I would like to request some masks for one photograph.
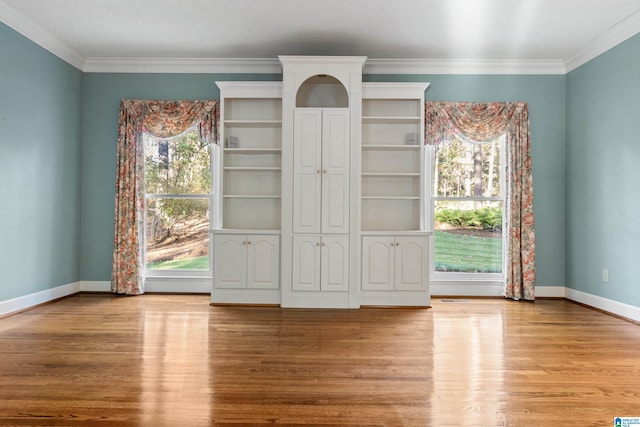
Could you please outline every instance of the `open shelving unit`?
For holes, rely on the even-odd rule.
[[[248,97],[233,97],[233,93],[225,97],[223,114],[221,118],[222,128],[222,157],[220,165],[222,169],[221,180],[221,229],[258,230],[280,230],[280,224],[282,116],[281,98],[262,97],[258,88],[254,86],[255,91]],[[274,89],[267,84],[266,89]],[[233,83],[226,83],[227,88]]]
[[[279,273],[280,247],[282,172],[282,84],[278,82],[215,82],[221,89],[220,144],[214,151],[214,184],[216,191],[213,210],[216,214],[213,228],[214,262],[214,281],[211,301],[215,303],[280,303],[280,277]]]
[[[423,216],[424,186],[423,182],[424,166],[424,156],[422,143],[423,125],[423,96],[426,84],[409,84],[364,83],[363,88],[361,166],[361,228],[363,232],[374,231],[418,231],[424,228]]]
[[[429,305],[428,272],[429,233],[426,229],[425,151],[423,143],[424,125],[424,92],[429,84],[423,83],[363,83],[360,193],[362,278],[360,292],[360,303],[364,305]]]

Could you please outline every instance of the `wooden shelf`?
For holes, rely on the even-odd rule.
[[[225,194],[223,197],[226,199],[279,199],[281,195],[271,194]]]
[[[383,178],[394,177],[402,177],[402,178],[406,177],[411,178],[416,177],[420,177],[420,173],[398,172],[363,172],[361,177],[379,177]]]
[[[364,195],[360,197],[363,200],[420,200],[420,196],[366,196]]]
[[[368,150],[391,151],[417,151],[421,149],[421,145],[417,144],[413,145],[403,144],[362,144],[361,147],[362,150]]]
[[[421,119],[420,117],[412,116],[364,116],[362,118],[363,122],[368,123],[380,122],[381,123],[395,122],[402,123],[420,121]]]
[[[224,148],[224,152],[230,154],[279,154],[282,152],[281,148]]]
[[[234,166],[232,167],[224,167],[224,171],[237,172],[281,172],[281,167],[268,167],[254,166],[256,167],[250,166],[245,167],[243,166]]]
[[[237,127],[277,127],[282,126],[282,120],[238,120],[230,119],[224,121],[224,126]]]

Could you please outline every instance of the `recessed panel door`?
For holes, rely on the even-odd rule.
[[[391,236],[364,236],[362,240],[362,290],[394,290],[394,285],[395,275],[394,271],[395,267],[395,239]]]
[[[349,264],[349,235],[328,236],[324,235],[321,241],[321,291],[348,291]]]
[[[321,244],[319,235],[293,235],[293,255],[292,278],[292,289],[295,291],[320,291],[320,264]]]
[[[316,233],[320,232],[321,225],[320,221],[321,213],[320,203],[321,197],[322,158],[321,154],[322,146],[321,140],[322,136],[322,111],[318,109],[295,109],[294,141],[293,211],[293,233]]]
[[[395,289],[400,290],[420,290],[425,289],[428,265],[428,259],[426,239],[422,238],[406,237],[399,236],[394,240],[396,241],[395,252]]]
[[[323,111],[322,126],[322,225],[321,232],[326,233],[349,233],[349,157],[350,141],[349,113],[348,109],[328,109]]]
[[[247,287],[255,289],[279,289],[279,268],[279,239],[277,236],[263,235],[248,235],[247,240]]]
[[[246,288],[246,242],[247,240],[245,235],[215,235],[214,240],[214,288]]]

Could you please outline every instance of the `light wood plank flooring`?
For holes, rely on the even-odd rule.
[[[613,426],[613,416],[640,416],[640,326],[563,300],[538,300],[535,304],[494,299],[472,299],[446,302],[434,297],[432,309],[295,310],[266,307],[210,307],[206,295],[146,295],[139,297],[119,297],[102,294],[81,294],[0,320],[0,425],[199,426],[251,425],[464,426]]]

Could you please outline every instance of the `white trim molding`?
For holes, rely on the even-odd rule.
[[[6,4],[6,3],[0,0],[0,21],[64,61],[77,68],[83,70],[85,63],[85,59],[77,52],[68,45]]]
[[[80,289],[81,292],[111,292],[111,283],[108,281],[82,281]]]
[[[437,298],[440,296],[458,296],[481,297],[504,297],[504,283],[500,282],[479,282],[471,283],[468,281],[431,281],[430,288],[430,293],[433,298]],[[547,286],[537,285],[535,289],[536,298],[565,298],[565,286]]]
[[[640,307],[634,306],[609,299],[580,291],[570,288],[565,288],[565,297],[570,300],[604,311],[608,313],[632,320],[636,322],[640,322]]]
[[[625,41],[640,32],[640,9],[634,13],[621,21],[617,24],[600,35],[593,40],[583,49],[565,61],[566,73],[570,72],[600,55],[610,49]]]
[[[83,71],[94,73],[102,72],[109,73],[242,73],[279,74],[283,71],[277,58],[272,59],[266,58],[251,59],[223,58],[212,59],[204,58],[108,58],[90,57],[85,60]],[[565,75],[565,68],[563,60],[433,60],[411,59],[368,59],[365,64],[363,74],[462,74],[552,74]]]
[[[543,60],[469,60],[431,59],[427,60],[411,59],[368,59],[364,68],[364,74],[425,74],[432,75],[436,74],[457,75],[469,74],[473,75],[484,74],[490,75],[519,74],[558,74],[563,76],[566,72],[564,63],[561,59]]]
[[[28,309],[38,305],[81,292],[110,292],[110,281],[80,281],[63,285],[4,301],[0,301],[0,317]],[[603,311],[607,313],[640,323],[640,307],[627,304],[562,286],[540,286],[536,287],[536,297],[564,298]],[[430,287],[432,299],[444,296],[469,297],[500,297],[504,295],[502,283],[469,284],[446,282],[432,283]],[[211,278],[182,280],[173,278],[155,278],[147,279],[146,292],[170,293],[210,293]]]
[[[210,294],[211,290],[212,278],[208,277],[191,277],[187,278],[171,277],[147,277],[145,281],[145,292],[162,293],[195,293]],[[108,281],[82,281],[79,292],[102,292],[111,293],[111,283]]]
[[[45,303],[80,292],[81,288],[81,282],[74,282],[69,284],[61,285],[56,287],[33,293],[0,302],[0,316],[6,315],[28,309],[41,304]]]
[[[243,59],[229,58],[128,58],[106,57],[89,57],[85,59],[82,71],[89,73],[193,73],[236,73],[281,74],[282,70],[277,58],[270,59],[250,58]]]

